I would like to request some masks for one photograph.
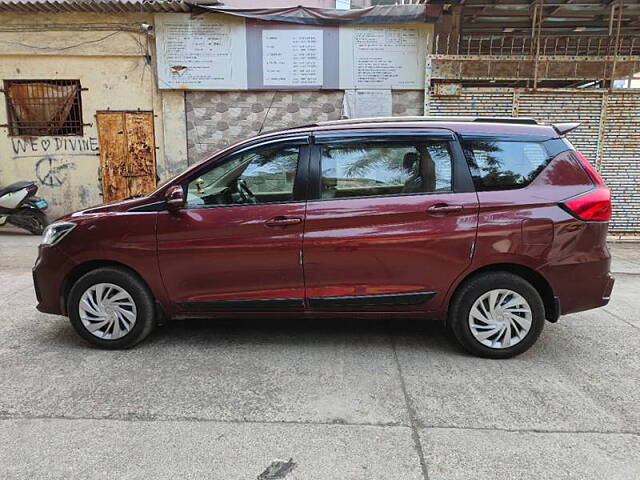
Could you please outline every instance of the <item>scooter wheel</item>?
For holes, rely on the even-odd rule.
[[[8,222],[20,228],[22,228],[34,235],[41,235],[48,224],[49,223],[47,217],[43,212],[30,209],[23,209],[9,217]]]

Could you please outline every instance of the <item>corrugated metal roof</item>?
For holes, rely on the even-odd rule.
[[[186,12],[190,11],[190,6],[182,0],[0,0],[0,12],[7,11],[29,13],[36,13],[73,12],[112,13],[129,12]]]

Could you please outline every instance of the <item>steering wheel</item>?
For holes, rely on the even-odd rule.
[[[246,183],[247,182],[243,179],[238,178],[236,182],[238,192],[242,198],[245,203],[249,203],[253,204],[257,203],[257,199]]]

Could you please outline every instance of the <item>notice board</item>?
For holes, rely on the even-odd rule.
[[[351,43],[351,56],[347,52],[345,60],[351,64],[351,69],[346,68],[343,77],[343,83],[351,85],[356,88],[423,88],[423,77],[419,69],[421,64],[424,69],[424,61],[418,62],[419,57],[424,59],[424,49],[419,48],[420,35],[418,29],[414,27],[357,27],[344,30],[342,37],[345,48]],[[347,77],[348,72],[352,74],[352,78]]]
[[[158,55],[158,84],[161,89],[210,90],[280,89],[284,90],[325,89],[422,89],[424,85],[424,62],[427,43],[433,27],[425,23],[416,24],[328,26],[267,22],[211,13],[193,17],[189,14],[156,14],[156,44]]]
[[[193,18],[189,15],[159,15],[156,24],[156,44],[158,55],[158,81],[160,89],[246,89],[246,46],[244,21],[223,15],[205,15]]]

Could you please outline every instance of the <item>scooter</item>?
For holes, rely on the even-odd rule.
[[[35,235],[41,235],[48,224],[48,219],[44,212],[48,207],[47,201],[35,196],[38,186],[33,182],[24,181],[14,183],[4,187],[0,187],[0,227],[8,223],[26,230]]]

